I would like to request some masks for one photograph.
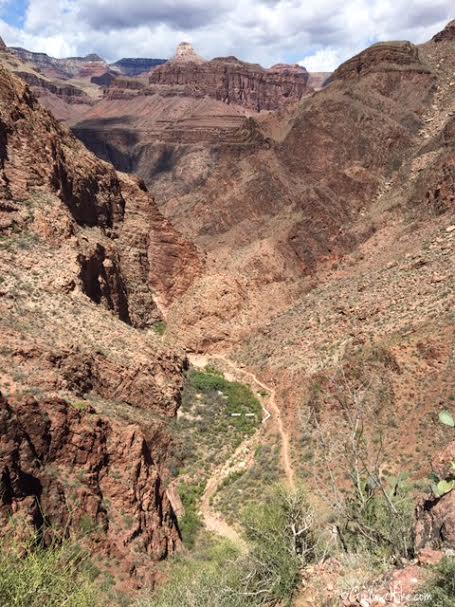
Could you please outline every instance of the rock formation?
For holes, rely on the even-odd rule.
[[[455,39],[455,20],[451,20],[444,29],[433,37],[432,41],[437,43],[444,42],[453,42]]]
[[[434,450],[453,438],[435,427],[435,413],[453,402],[455,175],[454,45],[450,26],[427,45],[393,42],[373,45],[339,67],[316,94],[309,88],[307,72],[301,67],[278,65],[266,70],[231,57],[195,62],[191,48],[143,78],[117,77],[74,126],[74,132],[101,157],[144,179],[155,195],[160,212],[142,184],[90,156],[38,106],[26,87],[3,83],[2,203],[0,252],[2,264],[0,332],[6,351],[5,405],[20,421],[25,406],[30,406],[40,424],[55,429],[56,414],[73,437],[91,416],[117,441],[124,421],[149,454],[147,473],[166,511],[153,553],[154,506],[137,539],[146,541],[145,553],[164,554],[176,540],[160,479],[165,479],[170,440],[165,426],[177,409],[185,358],[148,331],[165,311],[169,341],[199,352],[221,351],[273,384],[297,475],[325,490],[335,477],[345,484],[347,471],[342,468],[343,437],[350,434],[345,417],[346,398],[362,401],[365,431],[375,453],[379,435],[385,473],[426,477]],[[424,502],[418,541],[426,546],[453,545],[453,493]],[[109,478],[109,468],[99,460],[89,462],[89,482],[84,484],[84,497],[104,530],[109,513],[99,502],[101,479],[93,477],[92,464]],[[109,441],[92,438],[98,454],[123,458]],[[16,491],[3,511],[21,510],[21,484],[11,482]],[[53,500],[59,504],[71,496],[61,475]],[[43,488],[53,487],[48,471],[32,465],[30,474],[42,477]],[[125,562],[129,562],[131,538],[121,526]],[[130,514],[138,502],[115,500]],[[118,545],[109,527],[105,550]],[[40,452],[53,469],[47,440]],[[319,444],[322,433],[330,438],[330,450]],[[117,496],[118,484],[109,482],[108,495]],[[150,494],[140,493],[140,504],[149,503]],[[14,441],[24,444],[14,424]],[[207,262],[200,263],[196,245]],[[148,560],[133,565],[138,572]],[[134,461],[144,463],[134,449]]]
[[[302,66],[285,66],[281,64],[267,70],[258,65],[243,62],[234,57],[217,58],[206,62],[196,55],[189,43],[181,43],[174,58],[151,72],[149,80],[153,92],[159,93],[159,87],[173,87],[177,93],[192,97],[201,97],[207,95],[228,104],[235,104],[259,112],[263,110],[275,110],[292,101],[297,101],[309,92],[307,85],[309,75]]]
[[[25,83],[0,67],[0,347],[2,354],[0,416],[0,472],[3,488],[0,500],[0,514],[5,524],[12,517],[23,517],[25,526],[47,535],[53,523],[67,524],[77,533],[80,528],[90,529],[89,546],[96,558],[110,556],[127,583],[140,583],[153,577],[153,564],[178,548],[180,542],[176,519],[163,486],[169,438],[165,421],[177,414],[185,364],[183,354],[161,346],[160,339],[136,329],[150,327],[162,317],[161,309],[190,286],[201,265],[195,251],[160,214],[144,185],[135,178],[120,174],[93,156],[39,104]]]
[[[422,62],[419,56],[418,48],[409,42],[385,42],[375,44],[360,53],[341,65],[328,79],[327,84],[337,80],[356,79],[371,72],[375,73],[404,70],[409,73],[414,72],[419,74],[431,72],[429,68]]]
[[[0,395],[0,473],[2,481],[2,494],[0,506],[0,520],[4,529],[12,517],[42,534],[49,536],[51,527],[58,529],[83,529],[94,536],[98,534],[100,544],[97,549],[108,553],[111,560],[119,560],[124,573],[132,578],[152,579],[147,569],[147,560],[156,563],[176,551],[180,543],[177,522],[146,439],[139,426],[101,417],[89,406],[81,411],[59,398],[29,398],[9,403]]]
[[[172,62],[187,63],[193,63],[200,64],[207,61],[197,54],[190,42],[181,42],[177,47],[175,55],[171,60]]]
[[[108,68],[108,65],[102,58],[95,54],[90,54],[85,57],[74,57],[62,59],[55,58],[43,53],[35,53],[19,47],[10,47],[9,51],[23,62],[31,65],[37,68],[47,76],[67,80],[73,78],[89,80],[91,76],[103,74]]]

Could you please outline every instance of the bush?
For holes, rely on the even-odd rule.
[[[423,607],[453,607],[455,604],[455,558],[446,557],[439,565],[435,567],[434,573],[431,580],[421,589],[421,594],[427,597],[429,597],[419,604]]]
[[[204,546],[204,550],[190,558],[177,560],[173,565],[171,576],[167,584],[163,587],[152,597],[140,601],[138,607],[247,607],[254,604],[246,598],[240,597],[237,591],[239,585],[237,579],[236,561],[238,554],[231,544],[223,541],[213,546]]]
[[[159,321],[154,324],[153,325],[153,329],[158,335],[162,336],[165,334],[167,327],[165,322],[163,321]]]
[[[316,547],[313,529],[313,514],[301,493],[287,493],[278,490],[267,501],[267,505],[250,510],[245,521],[251,548],[247,554],[240,555],[232,545],[225,541],[210,547],[199,546],[199,552],[186,559],[180,559],[175,563],[169,580],[156,596],[141,603],[141,607],[225,607],[289,606],[300,583],[302,569],[314,559]]]
[[[90,575],[89,567],[90,563],[81,550],[76,545],[69,542],[64,542],[60,545],[54,545],[46,549],[29,545],[19,545],[7,537],[0,542],[0,606],[5,607],[71,607],[101,607],[101,601],[97,586]]]
[[[344,549],[351,553],[366,552],[383,561],[399,561],[401,557],[406,558],[412,557],[413,551],[414,503],[409,485],[402,477],[385,481],[369,478],[359,478],[354,481],[354,492],[347,498],[342,519],[337,527]]]
[[[242,581],[244,595],[253,597],[256,605],[291,605],[294,594],[300,583],[302,569],[314,560],[316,553],[316,541],[314,531],[314,515],[302,491],[290,492],[279,490],[273,494],[266,504],[259,507],[252,507],[246,514],[245,523],[248,538],[251,543],[251,550],[242,566],[246,572]]]
[[[185,512],[179,523],[183,541],[186,547],[190,548],[194,547],[197,535],[203,524],[202,520],[198,513],[199,502],[204,491],[205,486],[204,482],[197,485],[193,485],[181,484],[179,487],[179,494],[183,504]]]

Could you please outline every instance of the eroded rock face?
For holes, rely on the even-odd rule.
[[[152,91],[159,92],[159,86],[168,87],[177,87],[183,94],[195,97],[209,96],[228,104],[236,104],[258,112],[265,110],[275,110],[293,101],[298,101],[309,92],[308,81],[309,76],[306,70],[300,66],[277,65],[267,70],[258,65],[243,62],[234,57],[224,57],[205,62],[195,54],[191,46],[186,43],[181,44],[174,59],[152,71],[149,80]]]
[[[385,42],[375,44],[360,53],[344,63],[329,77],[328,83],[341,79],[347,79],[358,78],[372,72],[386,72],[397,71],[404,69],[408,72],[414,71],[418,73],[430,73],[429,67],[423,64],[419,57],[418,48],[410,42],[404,41],[402,42]]]
[[[438,42],[455,41],[455,20],[451,20],[443,30],[435,35],[432,39],[433,42],[440,43]]]
[[[87,153],[81,145],[45,111],[41,108],[27,87],[19,80],[14,80],[4,69],[0,71],[2,90],[1,104],[3,112],[0,127],[2,135],[0,188],[5,199],[26,200],[31,189],[42,188],[55,192],[70,211],[76,225],[100,228],[109,241],[104,247],[103,261],[116,268],[118,276],[117,285],[122,284],[123,293],[113,297],[128,299],[132,322],[144,326],[148,317],[156,317],[156,306],[153,300],[154,289],[164,303],[189,286],[199,265],[194,248],[183,240],[159,212],[144,185],[133,178],[116,174],[111,167]],[[88,251],[79,256],[83,267],[88,266],[84,259],[96,253]],[[115,252],[117,239],[123,246]]]
[[[45,74],[50,77],[56,77],[64,80],[73,78],[84,79],[88,79],[93,76],[100,75],[106,71],[108,67],[107,63],[100,57],[95,54],[90,54],[84,57],[73,57],[61,59],[52,57],[44,53],[36,53],[20,47],[10,47],[9,51],[23,61],[37,67]]]
[[[195,248],[187,243],[159,212],[145,186],[135,178],[115,173],[112,167],[94,157],[40,105],[26,84],[2,68],[0,74],[0,345],[2,356],[0,383],[4,396],[0,397],[0,520],[17,519],[19,528],[32,530],[47,539],[50,525],[62,526],[77,534],[82,530],[91,553],[126,583],[143,584],[153,579],[154,565],[181,545],[176,519],[164,488],[170,444],[167,422],[177,414],[186,362],[183,352],[166,347],[153,331],[140,331],[162,318],[161,309],[182,289],[186,289],[200,266]]]
[[[176,518],[166,494],[148,444],[138,425],[120,423],[102,418],[90,407],[80,410],[57,398],[38,401],[32,398],[13,404],[0,395],[0,475],[2,486],[0,501],[0,519],[4,527],[11,517],[18,517],[33,530],[47,537],[50,527],[91,530],[92,542],[96,536],[97,550],[121,562],[121,568],[131,576],[146,575],[144,556],[156,561],[161,560],[177,549],[180,541]],[[75,470],[79,479],[75,483]]]

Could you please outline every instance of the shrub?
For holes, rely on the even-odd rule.
[[[291,605],[294,594],[300,583],[302,569],[315,559],[316,551],[316,541],[314,531],[314,515],[302,491],[288,492],[278,489],[264,505],[250,508],[246,515],[245,522],[247,537],[251,543],[251,551],[244,560],[242,569],[246,572],[242,580],[242,594],[254,598],[257,605]]]
[[[197,535],[203,524],[202,520],[198,513],[199,501],[204,491],[205,483],[201,483],[197,485],[180,484],[179,489],[179,494],[185,510],[184,516],[181,518],[179,523],[183,541],[188,548],[194,547]]]
[[[253,433],[255,428],[261,419],[262,411],[261,405],[249,387],[238,382],[232,382],[228,381],[218,372],[212,370],[206,371],[193,371],[190,375],[190,383],[193,388],[199,392],[208,393],[216,391],[222,392],[227,398],[227,404],[226,413],[232,425],[242,432],[249,434]],[[253,417],[247,417],[247,414],[253,414]],[[238,416],[232,416],[232,414],[241,414]]]
[[[384,481],[372,478],[359,478],[355,480],[354,492],[347,497],[343,517],[338,527],[339,534],[344,548],[348,552],[366,552],[383,561],[398,561],[401,557],[408,558],[412,556],[413,548],[414,506],[410,487],[402,476]]]
[[[156,595],[141,603],[141,607],[232,607],[291,606],[294,593],[300,583],[302,568],[314,559],[316,546],[313,529],[313,514],[302,494],[275,491],[267,501],[267,505],[251,509],[246,517],[247,536],[252,546],[248,554],[240,555],[230,543],[223,541],[209,547],[199,546],[200,551],[189,558],[177,560],[167,583]]]
[[[167,327],[165,322],[163,321],[158,321],[153,325],[153,329],[158,335],[162,336],[165,334]]]
[[[419,604],[423,607],[453,607],[455,604],[455,558],[451,557],[446,557],[435,569],[431,579],[421,590],[421,594],[427,597],[424,601]]]
[[[238,587],[236,567],[236,561],[238,554],[231,544],[223,541],[211,546],[204,546],[204,550],[188,558],[178,559],[172,565],[172,572],[169,580],[154,596],[146,598],[139,602],[139,607],[246,607],[253,604],[247,598],[243,599],[236,591]]]
[[[0,541],[0,606],[5,607],[67,607],[100,607],[102,603],[98,589],[90,575],[89,566],[90,562],[81,550],[74,544],[68,541],[45,549],[30,545],[20,545],[9,538]]]

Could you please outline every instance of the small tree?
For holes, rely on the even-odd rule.
[[[315,415],[311,418],[330,481],[322,485],[321,495],[334,510],[339,541],[343,550],[352,553],[366,552],[383,561],[399,561],[401,557],[408,558],[413,555],[413,538],[414,506],[410,489],[403,474],[395,478],[384,476],[384,448],[383,427],[377,415],[382,406],[383,386],[381,378],[376,375],[369,379],[361,373],[348,378],[342,366],[338,370],[337,382],[329,396],[337,403],[339,431],[335,437],[331,431],[326,429]],[[346,487],[341,488],[346,478],[351,484],[351,491],[346,493]],[[338,476],[333,473],[336,468]]]
[[[245,597],[254,598],[256,605],[273,605],[277,604],[290,605],[294,594],[300,583],[302,570],[315,559],[316,545],[314,526],[314,513],[302,491],[290,492],[279,490],[270,499],[266,505],[249,509],[245,518],[246,534],[251,544],[251,550],[243,563],[246,573],[241,581],[241,592]]]

